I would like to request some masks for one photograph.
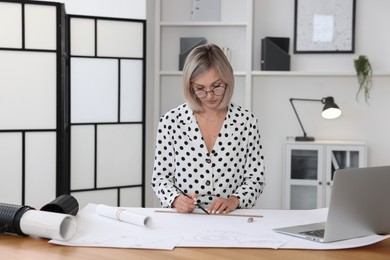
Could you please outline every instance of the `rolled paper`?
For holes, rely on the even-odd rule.
[[[15,204],[0,203],[0,233],[5,232],[11,233],[15,233],[22,236],[26,236],[27,235],[23,233],[20,228],[20,220],[26,211],[31,210],[36,210],[30,206],[14,205]]]
[[[59,213],[68,214],[75,216],[77,215],[79,209],[79,205],[77,200],[72,196],[67,194],[63,194],[58,197],[54,200],[43,206],[40,210],[42,211],[46,211]]]
[[[131,212],[125,209],[116,207],[106,206],[108,205],[99,204],[96,208],[96,213],[102,216],[124,222],[140,226],[149,227],[150,227],[152,223],[152,219],[150,216],[146,216],[138,213]]]
[[[27,235],[34,236],[51,239],[61,240],[65,241],[71,239],[75,234],[77,230],[77,222],[74,216],[66,214],[49,212],[36,210],[28,210],[22,215],[20,222],[20,228],[23,233]]]

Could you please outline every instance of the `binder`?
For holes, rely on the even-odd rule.
[[[267,37],[261,40],[261,70],[270,71],[289,71],[290,69],[289,41],[289,38],[279,37]]]
[[[179,64],[179,69],[180,71],[183,70],[183,67],[186,59],[189,53],[196,47],[207,43],[207,39],[203,37],[184,37],[180,38],[180,45]]]

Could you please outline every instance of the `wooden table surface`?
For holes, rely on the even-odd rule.
[[[369,246],[351,249],[335,250],[291,250],[283,249],[277,250],[273,249],[235,248],[176,248],[172,251],[166,250],[124,249],[116,248],[69,247],[49,244],[47,239],[43,239],[30,237],[22,237],[10,234],[0,234],[0,259],[37,259],[41,260],[50,259],[156,259],[154,260],[197,259],[201,260],[210,259],[233,259],[237,260],[260,259],[298,259],[302,260],[309,259],[324,260],[328,259],[379,260],[383,259],[390,260],[390,238]]]

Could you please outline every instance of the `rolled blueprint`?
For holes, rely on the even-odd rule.
[[[102,204],[98,204],[96,208],[96,213],[103,216],[132,224],[138,225],[139,226],[150,227],[152,223],[152,220],[150,216],[146,216],[138,213],[134,213],[122,208],[114,207],[107,206]]]
[[[23,233],[27,235],[35,236],[52,239],[61,240],[68,240],[72,238],[76,232],[77,228],[77,222],[74,216],[66,214],[49,212],[34,210],[27,210],[23,215],[20,220],[20,228]]]

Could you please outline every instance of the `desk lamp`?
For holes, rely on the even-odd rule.
[[[293,101],[311,101],[320,102],[325,105],[324,106],[321,116],[326,119],[333,119],[338,118],[341,114],[342,113],[338,106],[334,103],[334,98],[330,96],[329,97],[325,97],[321,99],[310,99],[294,98],[290,98],[290,102],[292,106],[303,132],[303,136],[299,136],[295,137],[295,141],[313,141],[316,139],[313,137],[308,137],[305,131],[297,112],[293,103]]]

